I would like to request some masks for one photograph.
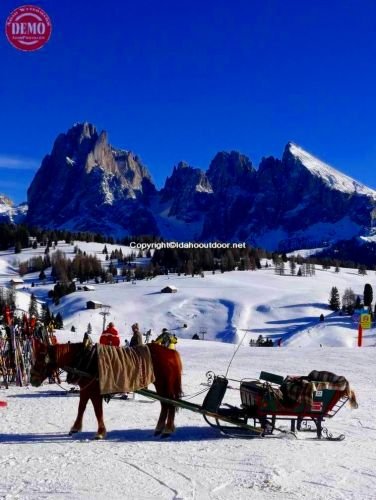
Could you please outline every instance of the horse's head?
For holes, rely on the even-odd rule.
[[[39,387],[46,378],[51,376],[55,368],[55,364],[52,358],[52,350],[50,346],[34,338],[33,353],[33,362],[30,375],[30,381],[32,386]]]

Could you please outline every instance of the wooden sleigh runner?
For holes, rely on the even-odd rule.
[[[178,407],[202,414],[205,420],[210,426],[218,428],[221,433],[230,437],[250,438],[271,436],[277,431],[297,437],[298,432],[314,432],[317,438],[332,441],[341,441],[346,437],[342,434],[334,437],[323,424],[325,420],[334,417],[349,399],[353,397],[353,407],[357,406],[355,398],[346,381],[346,390],[339,385],[340,389],[328,387],[336,385],[320,381],[311,381],[311,394],[307,394],[294,402],[286,397],[283,392],[284,385],[291,379],[293,383],[300,381],[305,382],[306,377],[284,377],[266,372],[261,372],[258,380],[241,380],[239,389],[241,402],[239,407],[222,403],[227,390],[235,388],[229,387],[227,378],[208,372],[210,388],[201,406],[181,399],[165,401]],[[152,391],[142,389],[137,391],[144,396],[159,400],[163,399]],[[289,421],[289,431],[279,427],[281,421]],[[314,372],[318,373],[330,373],[328,372]]]

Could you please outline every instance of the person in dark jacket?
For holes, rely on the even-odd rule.
[[[134,323],[131,328],[132,328],[133,335],[132,336],[129,345],[131,347],[133,347],[144,344],[143,343],[143,341],[141,332],[140,332],[138,323]]]

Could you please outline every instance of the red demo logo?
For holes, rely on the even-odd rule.
[[[51,34],[52,29],[51,20],[44,10],[36,6],[30,5],[25,5],[15,9],[9,16],[6,21],[5,31],[9,42],[17,49],[25,51],[32,51],[40,49],[49,39]]]

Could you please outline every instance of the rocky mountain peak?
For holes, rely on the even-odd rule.
[[[12,200],[8,197],[6,195],[0,194],[0,206],[12,208],[14,204]]]
[[[74,135],[79,138],[80,142],[85,139],[94,137],[97,138],[98,134],[95,126],[92,124],[88,122],[84,122],[82,123],[75,123],[72,128],[68,130],[67,134],[68,136],[73,135]]]
[[[376,191],[371,189],[322,161],[293,142],[289,142],[285,148],[282,161],[288,168],[305,169],[312,176],[331,189],[350,194],[355,193],[370,196],[376,199]]]
[[[176,196],[181,197],[181,195],[191,197],[194,193],[199,192],[212,193],[212,188],[205,172],[198,168],[192,167],[187,162],[181,161],[173,168],[172,175],[166,179],[165,185],[161,192],[163,201],[165,201]]]
[[[28,208],[26,204],[22,204],[15,206],[13,201],[6,195],[0,194],[0,223],[21,223],[24,221],[26,212]]]
[[[150,195],[156,191],[149,172],[136,155],[131,152],[115,148],[109,144],[106,130],[98,133],[94,125],[86,122],[76,124],[65,133],[59,135],[55,141],[51,154],[45,157],[28,190],[29,213],[27,218],[31,224],[52,225],[59,227],[68,227],[82,230],[82,224],[89,230],[97,231],[101,228],[100,219],[104,210],[111,206],[115,209],[120,206],[123,211],[128,200],[140,200],[133,207],[139,209],[144,202],[144,194]],[[106,224],[102,224],[102,232],[110,232]],[[72,227],[71,219],[78,220]]]
[[[178,170],[180,169],[183,169],[192,168],[187,162],[183,161],[179,161],[177,165],[173,168]]]
[[[230,152],[223,152],[217,153],[211,163],[207,172],[207,176],[215,191],[221,191],[231,186],[239,185],[244,186],[244,183],[248,183],[250,176],[255,173],[255,170],[250,159],[246,156],[236,151],[232,151]]]
[[[183,161],[176,164],[162,191],[157,192],[148,171],[136,154],[110,145],[106,131],[99,132],[90,122],[75,125],[65,133],[58,136],[49,155],[45,157],[28,190],[29,209],[28,222],[35,225],[116,235],[159,234],[170,239],[191,237],[204,240],[243,241],[270,249],[288,250],[321,246],[322,242],[351,238],[364,233],[364,228],[374,227],[376,192],[331,167],[292,142],[287,144],[281,160],[273,157],[263,158],[257,171],[248,157],[236,151],[220,152],[215,155],[206,172]]]

